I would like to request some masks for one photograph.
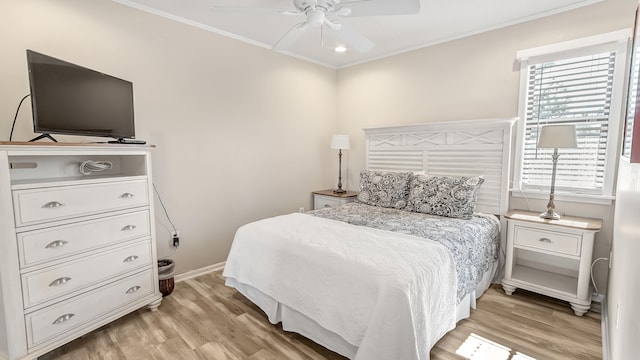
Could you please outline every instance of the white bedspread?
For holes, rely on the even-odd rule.
[[[456,293],[456,277],[453,259],[449,251],[440,243],[407,235],[353,225],[298,213],[252,222],[238,229],[222,275],[257,289],[314,320],[325,328],[339,335],[358,348],[355,360],[422,360],[429,359],[429,350],[445,333],[455,327]]]

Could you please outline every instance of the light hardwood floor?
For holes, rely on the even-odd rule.
[[[253,360],[318,359],[346,359],[299,335],[283,331],[280,326],[270,324],[261,310],[234,290],[225,286],[220,271],[176,284],[174,292],[164,300],[158,312],[139,310],[39,358],[44,360],[63,359],[207,359],[224,360],[247,359]],[[433,360],[466,359],[455,352],[473,334],[505,347],[500,351],[511,356],[490,356],[492,360],[511,359],[517,352],[538,360],[602,359],[599,315],[591,312],[582,317],[575,316],[567,303],[519,290],[507,297],[498,285],[493,285],[478,301],[478,307],[469,318],[458,323],[458,327],[441,339],[430,353]]]

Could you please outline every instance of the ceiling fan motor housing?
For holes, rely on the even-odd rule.
[[[316,10],[314,9],[323,10],[325,13],[334,11],[339,1],[333,0],[293,0],[295,8],[304,13],[308,12],[310,10]]]

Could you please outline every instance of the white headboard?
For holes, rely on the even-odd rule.
[[[366,168],[371,170],[394,171],[424,171],[428,174],[441,175],[482,175],[485,180],[479,191],[476,211],[500,215],[504,215],[508,208],[512,129],[515,119],[489,119],[487,120],[473,120],[436,122],[411,125],[364,129],[366,136]]]

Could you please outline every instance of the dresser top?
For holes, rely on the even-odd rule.
[[[602,224],[602,220],[590,218],[571,216],[564,216],[557,220],[541,218],[540,213],[521,210],[510,210],[505,215],[506,218],[516,220],[526,221],[534,223],[549,224],[574,228],[587,230],[598,231],[601,229]]]
[[[53,142],[42,142],[10,141],[0,141],[0,146],[23,147],[28,149],[32,147],[49,147],[54,148],[77,147],[81,147],[85,148],[90,147],[94,147],[114,149],[123,148],[155,148],[155,145],[125,144],[92,143],[87,143]]]

